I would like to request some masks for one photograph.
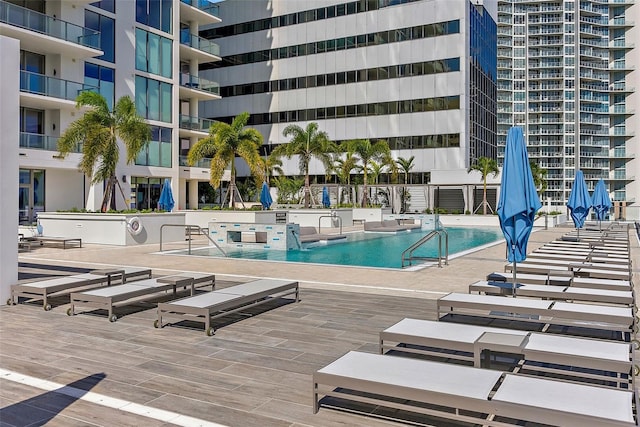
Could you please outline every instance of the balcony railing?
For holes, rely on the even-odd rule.
[[[20,73],[20,90],[24,92],[64,99],[66,100],[75,101],[78,95],[84,91],[98,91],[97,87],[82,83],[69,81],[47,76],[40,74],[22,70]]]
[[[196,167],[209,169],[211,166],[211,159],[209,158],[203,158],[193,165],[189,165],[187,160],[187,156],[179,156],[179,162],[180,166],[192,167]]]
[[[216,95],[220,95],[220,87],[218,83],[214,82],[186,73],[181,73],[180,78],[180,85],[187,88],[199,90],[211,93]]]
[[[181,0],[181,2],[198,9],[212,16],[219,17],[219,6],[207,0]]]
[[[100,50],[100,32],[74,24],[19,6],[0,0],[0,22],[26,29],[70,42],[93,48]]]
[[[215,56],[220,56],[220,50],[219,45],[189,32],[189,29],[183,29],[180,33],[180,43],[189,46],[193,48]]]
[[[213,120],[184,115],[180,115],[179,128],[184,129],[205,132],[209,132],[210,127],[215,121]]]
[[[49,136],[41,134],[37,134],[24,132],[20,132],[20,137],[19,144],[20,148],[34,149],[52,151],[58,151],[57,144],[59,138],[57,137]],[[72,152],[77,153],[82,152],[82,144],[78,144]]]

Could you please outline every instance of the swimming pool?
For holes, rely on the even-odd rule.
[[[346,241],[316,246],[309,249],[289,251],[236,248],[226,250],[228,257],[242,259],[328,264],[382,268],[401,268],[401,255],[403,251],[431,230],[420,230],[396,234],[374,233],[352,233],[347,235]],[[458,227],[451,227],[446,229],[449,235],[449,256],[501,240],[503,236],[499,228],[490,228],[482,229]],[[414,256],[437,257],[438,250],[437,239],[433,239],[414,252]],[[221,253],[215,248],[192,249],[192,255],[220,257]]]

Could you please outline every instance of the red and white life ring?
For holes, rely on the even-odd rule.
[[[142,224],[139,218],[137,217],[131,217],[127,222],[127,229],[131,235],[136,235],[140,234],[143,228]]]

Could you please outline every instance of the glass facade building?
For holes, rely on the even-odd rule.
[[[576,169],[583,171],[589,190],[593,191],[598,180],[604,179],[612,199],[625,205],[637,204],[638,188],[632,168],[637,170],[635,155],[636,137],[630,128],[635,117],[631,102],[635,89],[630,80],[634,67],[629,56],[633,49],[632,32],[635,22],[629,17],[633,2],[615,0],[607,1],[597,0],[532,0],[526,1],[498,0],[498,115],[499,157],[503,154],[507,129],[514,124],[524,127],[530,158],[547,171],[547,189],[543,195],[544,202],[549,199],[554,209],[563,210],[569,195]]]

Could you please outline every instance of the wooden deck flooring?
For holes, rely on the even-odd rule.
[[[250,313],[231,315],[218,321],[216,334],[212,337],[205,336],[201,323],[185,323],[154,329],[155,310],[148,305],[135,306],[119,312],[123,317],[111,324],[102,313],[67,316],[68,297],[53,299],[54,310],[45,312],[39,303],[0,307],[0,368],[104,395],[229,426],[292,426],[399,425],[393,421],[328,409],[312,414],[312,373],[350,350],[377,352],[378,332],[405,317],[435,319],[435,304],[433,300],[301,288],[299,303],[279,301],[256,308]],[[167,425],[160,421],[0,378],[0,425],[65,425],[144,426]],[[36,274],[37,266],[24,266],[30,274]],[[50,274],[65,274],[64,270],[55,269]],[[218,288],[233,284],[220,282]],[[378,415],[392,415],[381,410]]]

